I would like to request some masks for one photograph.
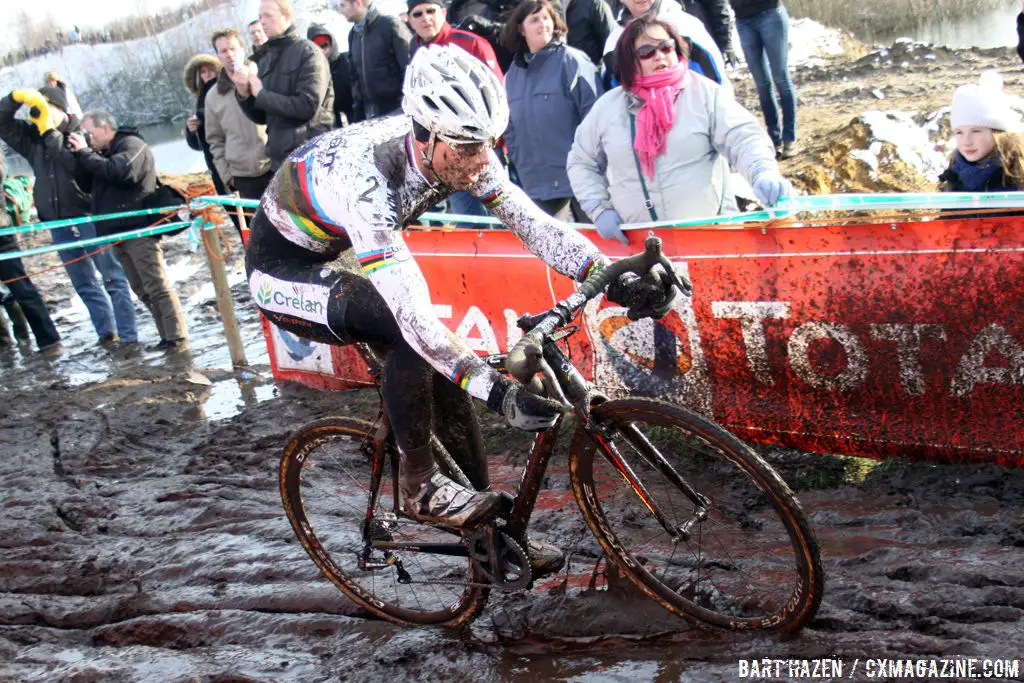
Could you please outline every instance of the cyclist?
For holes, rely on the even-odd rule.
[[[508,178],[492,150],[508,124],[508,107],[502,85],[486,65],[457,46],[427,46],[417,51],[404,78],[403,116],[389,117],[325,133],[294,151],[276,174],[253,219],[246,260],[250,289],[260,308],[275,325],[306,338],[332,344],[364,342],[387,351],[380,386],[401,454],[401,485],[407,513],[418,519],[468,527],[490,519],[500,508],[500,496],[490,491],[480,432],[468,395],[483,402],[517,428],[536,431],[550,427],[561,412],[561,404],[526,391],[516,382],[493,370],[440,322],[432,307],[427,283],[404,242],[401,229],[454,191],[470,191],[534,253],[558,272],[581,281],[608,262],[585,236],[540,211]],[[616,283],[611,298],[625,305],[665,312],[671,303],[672,288],[650,278],[641,281]],[[464,469],[477,491],[462,487],[440,472],[431,454],[429,438],[432,429]],[[535,575],[557,570],[563,562],[559,549],[527,542]]]

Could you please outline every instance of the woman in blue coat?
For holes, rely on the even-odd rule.
[[[505,78],[510,110],[510,121],[505,137],[512,165],[526,194],[549,214],[562,220],[585,219],[581,211],[572,209],[573,197],[566,170],[566,161],[573,142],[575,131],[602,92],[596,67],[586,54],[565,44],[566,26],[548,0],[524,0],[510,15],[501,36],[502,45],[515,55]]]

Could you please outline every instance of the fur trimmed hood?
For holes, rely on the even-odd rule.
[[[197,83],[199,70],[203,66],[207,66],[217,73],[221,73],[221,66],[219,60],[213,55],[205,53],[201,53],[193,56],[186,65],[183,72],[183,81],[187,90],[193,94],[197,93],[199,89],[199,84]]]

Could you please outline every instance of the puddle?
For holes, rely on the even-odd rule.
[[[214,383],[209,394],[202,404],[202,411],[207,419],[212,421],[228,419],[236,415],[246,408],[271,399],[277,396],[277,387],[272,384],[254,386],[248,382],[240,382],[235,379]]]

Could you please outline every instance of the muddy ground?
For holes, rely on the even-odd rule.
[[[282,445],[301,424],[330,413],[373,415],[372,392],[329,394],[272,382],[252,303],[242,285],[237,248],[230,261],[250,369],[231,371],[201,257],[188,255],[180,237],[167,242],[194,339],[191,353],[170,358],[153,353],[120,361],[98,348],[80,303],[69,308],[69,289],[61,271],[37,276],[66,336],[66,352],[55,361],[38,360],[17,351],[0,353],[0,382],[4,386],[0,432],[0,681],[292,681],[409,679],[458,680],[737,680],[738,659],[843,657],[846,680],[863,680],[867,657],[968,656],[1021,659],[1024,631],[1024,472],[985,466],[885,463],[762,448],[796,490],[820,538],[828,574],[825,600],[817,617],[797,636],[787,638],[726,634],[693,628],[626,590],[598,581],[596,591],[560,575],[527,593],[493,596],[487,609],[467,632],[402,628],[364,618],[316,569],[294,538],[280,505],[275,472]],[[929,112],[947,103],[952,88],[991,64],[1004,70],[1010,87],[1020,86],[1020,65],[1010,50],[972,51],[899,69],[846,60],[797,74],[804,155],[785,163],[792,173],[829,153],[823,141],[864,109],[881,106]],[[597,553],[571,497],[563,457],[557,458],[533,525],[540,536],[571,549],[573,575],[589,575]],[[496,479],[512,486],[528,441],[487,422]],[[144,340],[156,341],[152,322],[140,312]],[[738,89],[756,111],[752,84],[745,82]],[[52,256],[29,261],[31,271],[56,262]],[[884,89],[887,102],[870,93]]]

